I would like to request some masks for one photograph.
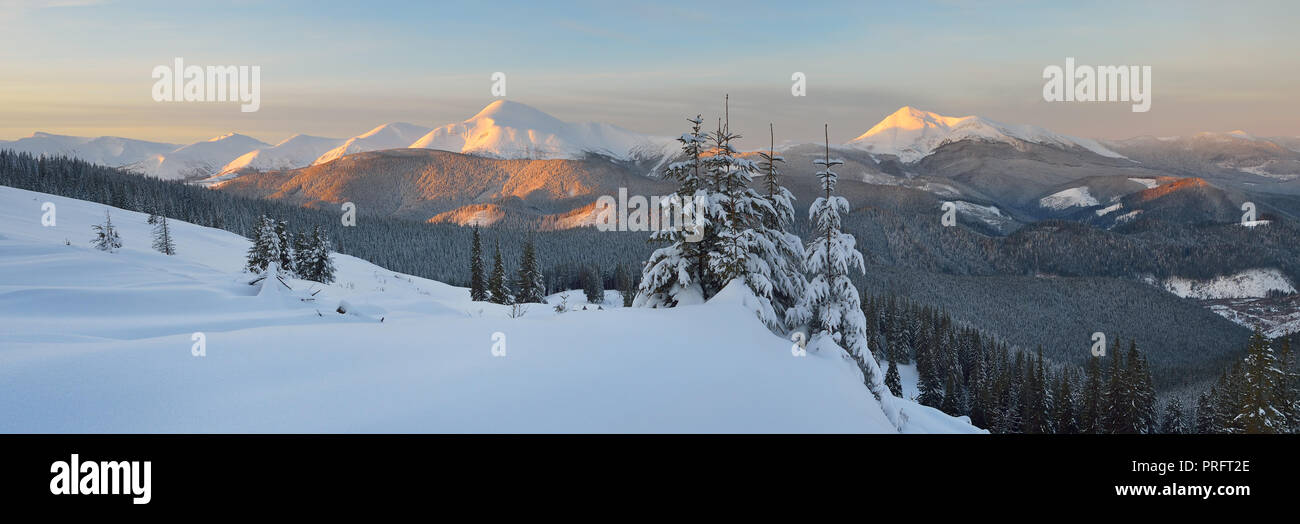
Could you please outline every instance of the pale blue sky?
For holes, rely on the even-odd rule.
[[[676,135],[686,115],[717,116],[723,93],[732,93],[734,127],[760,136],[768,121],[776,122],[778,140],[814,140],[828,121],[834,142],[851,139],[903,104],[954,116],[977,114],[1005,122],[1036,124],[1069,134],[1109,138],[1243,129],[1258,135],[1300,135],[1299,9],[1291,2],[1085,2],[1062,5],[1033,2],[583,2],[549,5],[538,2],[179,2],[67,0],[0,0],[0,139],[18,138],[37,130],[80,135],[112,134],[185,143],[236,130],[273,143],[295,132],[348,137],[390,120],[433,126],[464,119],[491,101],[489,76],[495,71],[507,72],[508,97],[570,121],[598,120],[649,133]],[[179,56],[196,65],[260,65],[263,71],[262,106],[258,113],[240,113],[236,104],[157,103],[150,100],[151,69]],[[1041,97],[1043,68],[1071,56],[1089,65],[1151,65],[1154,71],[1152,111],[1132,114],[1128,104],[1045,103]],[[808,97],[790,96],[790,75],[797,70],[808,75]]]

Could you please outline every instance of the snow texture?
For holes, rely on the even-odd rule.
[[[533,305],[522,318],[509,318],[509,307],[470,301],[468,289],[396,273],[350,256],[335,254],[337,281],[328,285],[286,278],[290,288],[249,286],[253,276],[242,271],[250,241],[227,232],[170,220],[177,255],[167,256],[150,249],[151,229],[144,214],[110,209],[124,246],[114,254],[92,249],[90,225],[102,222],[106,206],[0,186],[0,432],[884,432],[900,431],[865,386],[856,365],[830,350],[794,357],[790,341],[772,334],[729,292],[706,304],[664,309],[605,307],[556,313],[551,305]],[[901,432],[981,432],[967,423],[901,399],[887,408],[902,414]],[[57,205],[56,226],[41,227],[41,206],[45,201]],[[493,356],[494,334],[505,336],[504,356]],[[191,355],[201,331],[207,356]]]

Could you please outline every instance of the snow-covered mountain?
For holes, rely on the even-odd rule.
[[[1198,280],[1174,276],[1165,278],[1161,283],[1166,290],[1181,297],[1188,298],[1203,299],[1265,298],[1272,290],[1288,294],[1297,292],[1295,287],[1282,272],[1274,268],[1258,268],[1244,271],[1230,275],[1223,275],[1207,280]]]
[[[978,116],[950,117],[906,106],[901,108],[878,123],[865,133],[846,144],[876,154],[896,155],[902,162],[914,162],[928,155],[943,144],[963,140],[975,140],[1013,143],[1017,140],[1070,149],[1081,148],[1105,157],[1120,158],[1124,157],[1093,140],[1062,135],[1037,126],[1018,124],[1003,124]]]
[[[436,149],[497,158],[566,159],[580,158],[587,153],[595,153],[620,159],[631,159],[641,155],[661,155],[670,151],[665,148],[674,142],[670,139],[648,136],[605,123],[567,123],[528,105],[506,100],[497,100],[467,120],[433,129],[409,147]]]
[[[363,134],[348,139],[341,144],[327,151],[314,160],[311,165],[323,164],[351,154],[380,150],[412,147],[412,143],[428,132],[430,128],[413,124],[400,122],[394,122],[378,126]]]
[[[114,167],[119,167],[142,161],[156,155],[172,151],[178,147],[176,144],[163,143],[108,136],[94,137],[85,137],[58,135],[36,131],[32,136],[11,141],[0,141],[0,149],[7,149],[37,155],[68,156],[94,163]]]
[[[223,166],[217,174],[226,174],[248,169],[261,171],[298,168],[310,165],[327,152],[343,144],[345,140],[297,134],[273,146],[248,152]]]
[[[205,177],[215,173],[235,159],[251,151],[270,146],[259,140],[237,133],[231,133],[222,136],[180,147],[170,152],[154,155],[142,161],[126,166],[129,169],[146,175],[164,179],[187,179]]]
[[[1145,165],[1168,170],[1179,174],[1199,176],[1237,173],[1281,181],[1300,179],[1300,142],[1283,138],[1260,138],[1241,130],[1225,132],[1203,132],[1188,136],[1160,137],[1143,136],[1124,140],[1107,142],[1108,146]]]
[[[177,254],[169,257],[150,249],[151,227],[143,214],[46,194],[0,186],[0,421],[0,432],[44,433],[155,432],[767,432],[978,433],[968,422],[906,400],[876,401],[854,363],[835,345],[794,357],[788,340],[770,333],[744,305],[746,288],[736,284],[707,303],[668,309],[620,308],[613,304],[558,313],[549,305],[535,305],[514,319],[508,306],[470,301],[468,289],[394,272],[350,256],[334,254],[337,281],[328,285],[289,278],[290,290],[269,279],[254,287],[242,270],[249,240],[225,231],[169,220]],[[113,254],[89,247],[90,226],[102,222],[108,208],[124,246]],[[46,201],[57,206],[57,224],[42,226],[39,210]],[[201,338],[206,356],[192,355]]]

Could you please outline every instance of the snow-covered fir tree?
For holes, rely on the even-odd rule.
[[[97,249],[111,253],[120,248],[122,245],[118,232],[111,222],[111,214],[107,208],[105,214],[105,223],[92,225],[92,230],[96,233],[92,241],[92,245]]]
[[[1119,350],[1119,341],[1116,340],[1107,356],[1111,361],[1104,390],[1103,399],[1104,409],[1101,424],[1103,434],[1131,434],[1138,433],[1139,424],[1133,406],[1133,394],[1123,356]]]
[[[1131,382],[1132,402],[1137,432],[1147,434],[1159,432],[1159,413],[1157,412],[1156,395],[1154,386],[1146,358],[1139,350],[1135,340],[1131,341],[1128,358],[1128,369],[1127,374]]]
[[[622,300],[623,307],[631,307],[635,296],[635,290],[632,277],[624,264],[621,263],[616,265],[615,269],[614,278],[615,284]]]
[[[327,284],[333,282],[335,269],[331,256],[332,244],[319,224],[310,233],[301,232],[294,236],[299,246],[295,251],[295,261],[299,278]]]
[[[1055,433],[1075,434],[1080,432],[1077,413],[1075,408],[1077,400],[1072,390],[1072,378],[1069,373],[1065,371],[1060,378],[1054,406],[1054,429]]]
[[[153,231],[153,241],[152,248],[166,255],[175,255],[175,246],[166,217],[157,215],[150,215],[155,219]]]
[[[883,377],[876,360],[872,355],[866,339],[866,320],[861,305],[859,294],[847,273],[855,269],[865,274],[865,265],[861,253],[856,249],[854,237],[842,231],[840,214],[849,212],[847,200],[834,194],[838,175],[831,168],[844,162],[830,158],[828,127],[825,127],[826,155],[813,163],[823,168],[817,174],[823,193],[811,204],[809,212],[814,235],[805,246],[803,268],[811,277],[802,299],[799,304],[787,311],[787,318],[792,326],[808,326],[812,341],[822,338],[828,338],[853,356],[862,370],[865,382],[878,399],[891,395],[883,383]]]
[[[260,218],[260,223],[255,229],[252,239],[253,243],[247,254],[247,263],[244,271],[255,273],[261,273],[272,263],[278,264],[281,259],[281,251],[280,238],[276,233],[276,222],[268,216],[264,215]]]
[[[1211,394],[1213,387],[1211,391],[1203,392],[1198,396],[1194,419],[1194,432],[1200,434],[1206,434],[1217,433],[1218,431],[1214,424],[1215,420],[1214,411]]]
[[[892,357],[887,360],[887,369],[885,379],[885,384],[893,395],[899,397],[903,396],[901,381],[901,378],[894,360]]]
[[[644,266],[641,279],[633,305],[640,307],[674,307],[682,302],[697,303],[707,299],[720,289],[710,278],[708,267],[708,253],[714,243],[715,234],[710,218],[710,207],[693,205],[698,200],[707,201],[711,188],[705,173],[702,156],[707,146],[708,136],[702,131],[703,119],[698,115],[687,120],[691,125],[690,131],[678,137],[685,160],[671,163],[666,171],[666,177],[678,183],[677,196],[680,204],[687,213],[686,222],[678,227],[662,228],[651,235],[651,241],[666,244],[652,253]]]
[[[1245,432],[1244,420],[1238,417],[1241,413],[1245,395],[1245,382],[1242,361],[1236,361],[1228,371],[1221,376],[1212,392],[1214,421],[1213,425],[1217,433],[1239,434]]]
[[[486,286],[484,275],[480,230],[477,222],[473,228],[470,268],[470,286],[471,300],[476,301],[485,301],[489,297]]]
[[[296,234],[291,235],[292,240],[292,255],[294,267],[296,268],[298,277],[308,280],[314,280],[309,269],[313,255],[314,238],[312,232],[301,231]]]
[[[1300,433],[1300,369],[1297,369],[1297,357],[1293,351],[1290,336],[1284,336],[1273,342],[1279,369],[1278,377],[1273,394],[1274,404],[1287,422],[1287,433]]]
[[[275,222],[275,234],[277,238],[277,242],[280,248],[278,261],[281,271],[286,275],[292,276],[296,274],[292,249],[293,242],[292,235],[288,230],[287,222],[283,220]]]
[[[1285,399],[1277,397],[1284,379],[1282,368],[1272,348],[1272,342],[1264,337],[1257,327],[1248,346],[1246,358],[1241,369],[1242,401],[1233,422],[1242,432],[1251,434],[1274,433],[1285,433],[1290,431],[1290,425],[1285,412]]]
[[[1088,363],[1081,398],[1079,429],[1081,433],[1102,433],[1104,406],[1103,380],[1100,361],[1100,357],[1091,356]]]
[[[916,361],[918,376],[918,393],[917,402],[923,405],[940,408],[943,397],[943,384],[937,364],[934,353],[929,347],[924,347],[917,350]]]
[[[1181,402],[1176,399],[1172,399],[1166,403],[1159,433],[1166,434],[1179,434],[1186,433],[1186,429],[1184,424],[1182,407]]]
[[[580,282],[587,302],[593,304],[602,304],[604,301],[604,289],[601,275],[599,270],[592,266],[588,266],[581,274]]]
[[[515,303],[546,303],[545,297],[546,292],[541,272],[538,266],[533,238],[530,236],[525,243],[517,275]]]
[[[734,281],[743,281],[757,299],[751,306],[760,320],[772,330],[784,333],[786,324],[777,316],[772,304],[772,269],[767,258],[778,258],[778,251],[772,241],[775,234],[765,234],[764,217],[775,212],[771,203],[749,185],[758,166],[752,161],[742,157],[731,143],[742,137],[729,128],[729,102],[717,129],[710,136],[711,153],[706,162],[710,184],[713,190],[709,196],[710,217],[714,226],[715,240],[708,253],[708,268],[711,279],[723,287]]]
[[[786,310],[796,305],[802,296],[807,285],[807,280],[802,269],[804,251],[801,239],[789,231],[794,222],[793,194],[781,184],[779,164],[784,163],[784,158],[776,154],[774,147],[774,127],[769,123],[770,138],[768,151],[760,153],[758,168],[762,175],[761,186],[765,197],[771,207],[771,211],[764,214],[761,223],[760,233],[768,239],[763,245],[771,247],[761,253],[770,269],[772,286],[771,303],[777,319],[785,325]]]
[[[513,300],[505,275],[505,271],[499,243],[496,246],[494,257],[494,265],[487,284],[487,289],[489,296],[488,300],[493,303],[500,304],[511,304]]]

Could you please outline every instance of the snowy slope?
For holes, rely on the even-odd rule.
[[[169,152],[156,155],[125,167],[129,169],[146,175],[169,180],[211,176],[216,173],[226,164],[252,150],[270,146],[268,144],[242,134],[232,133],[204,141],[186,145]]]
[[[115,167],[132,164],[176,149],[178,145],[117,137],[103,136],[94,138],[51,134],[37,131],[32,136],[12,141],[0,141],[0,149],[6,149],[38,155],[63,156],[75,157],[88,162]]]
[[[550,305],[535,305],[521,318],[509,318],[507,307],[469,301],[467,289],[391,272],[353,257],[335,254],[338,282],[327,286],[291,279],[292,291],[259,292],[240,271],[248,241],[231,233],[172,221],[178,254],[171,258],[149,250],[149,227],[140,213],[112,210],[125,247],[112,255],[89,248],[90,225],[102,220],[105,206],[0,186],[0,432],[897,432],[841,351],[792,356],[789,342],[766,331],[750,312],[726,301],[666,310],[611,307],[555,313]],[[976,432],[968,423],[904,401],[902,432]],[[57,226],[41,227],[41,205],[46,201],[57,205]],[[191,356],[196,331],[205,335],[206,357]],[[494,333],[505,336],[505,356],[493,356]],[[349,314],[334,312],[343,303]]]
[[[225,165],[217,173],[225,174],[247,169],[252,169],[261,171],[299,168],[311,165],[320,156],[344,143],[345,139],[329,138],[297,134],[273,146],[248,152]]]
[[[1227,275],[1208,280],[1196,280],[1179,277],[1171,277],[1164,280],[1161,285],[1168,291],[1183,298],[1208,299],[1255,298],[1265,297],[1271,289],[1287,293],[1295,293],[1296,289],[1287,277],[1278,270],[1270,268],[1248,270],[1232,275]]]
[[[468,120],[434,129],[413,143],[410,147],[442,150],[500,158],[579,158],[589,151],[621,159],[630,159],[642,154],[663,155],[674,142],[668,139],[639,134],[605,123],[568,123],[527,105],[505,100],[496,100]]]
[[[905,106],[881,121],[865,133],[846,144],[876,154],[889,154],[898,156],[903,162],[914,162],[928,155],[944,143],[968,139],[1001,142],[1012,142],[1018,140],[1065,148],[1082,148],[1107,157],[1124,158],[1094,140],[1061,135],[1037,126],[999,123],[979,116],[949,117]]]
[[[1073,207],[1089,207],[1099,205],[1099,201],[1091,194],[1087,186],[1081,186],[1060,191],[1042,198],[1038,201],[1041,207],[1057,210],[1061,210]]]
[[[431,130],[430,128],[407,123],[396,122],[381,125],[363,134],[348,139],[341,144],[326,151],[313,161],[312,165],[323,164],[350,154],[381,150],[413,147],[412,143]]]

